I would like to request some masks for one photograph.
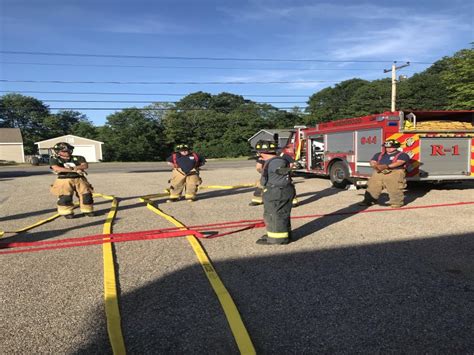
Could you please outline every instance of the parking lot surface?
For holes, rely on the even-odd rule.
[[[474,204],[458,204],[474,201],[474,182],[431,187],[417,186],[407,192],[405,208],[394,209],[384,206],[388,196],[381,197],[380,204],[366,208],[356,205],[362,200],[364,190],[343,190],[332,188],[327,179],[296,177],[295,182],[300,204],[292,213],[292,224],[295,241],[285,246],[262,246],[254,243],[264,233],[263,229],[251,229],[219,238],[200,241],[232,297],[258,353],[372,353],[376,352],[419,353],[474,353]],[[32,253],[0,255],[0,353],[111,353],[106,327],[103,300],[102,249],[99,245]],[[115,249],[124,340],[129,353],[238,353],[238,349],[220,305],[185,237],[115,244]],[[167,187],[170,171],[164,163],[108,163],[92,165],[88,177],[96,192],[119,197],[119,208],[113,231],[119,233],[174,227],[169,222],[152,213],[137,199],[141,196],[161,192]],[[55,199],[48,190],[55,178],[45,166],[34,167],[0,167],[0,230],[10,231],[30,225],[55,213]],[[164,199],[156,200],[157,206],[188,226],[233,221],[262,219],[263,206],[250,207],[252,187],[228,190],[210,189],[200,191],[196,202],[165,203]],[[25,233],[5,235],[4,242],[42,241],[100,234],[111,201],[96,198],[97,217],[60,218]],[[252,161],[210,161],[201,174],[204,185],[235,185],[255,182],[258,177]]]

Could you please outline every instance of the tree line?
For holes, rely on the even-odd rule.
[[[474,49],[464,49],[449,57],[445,57],[435,63],[423,72],[414,75],[409,79],[398,82],[397,87],[397,109],[410,110],[468,110],[474,108]],[[305,117],[304,123],[308,124],[345,118],[361,116],[390,110],[391,84],[391,78],[369,81],[356,78],[344,81],[334,86],[323,89],[309,97],[308,106],[309,115]]]
[[[309,97],[307,110],[303,111],[297,107],[290,112],[272,106],[245,99],[241,96],[225,92],[215,95],[200,91],[186,96],[174,104],[157,103],[141,108],[130,107],[108,115],[104,126],[96,126],[81,112],[67,110],[52,114],[46,104],[36,98],[13,93],[0,96],[0,127],[21,128],[26,154],[35,154],[34,142],[68,134],[104,141],[104,161],[148,161],[163,160],[173,149],[175,143],[188,143],[196,151],[209,158],[234,157],[250,154],[251,148],[246,140],[261,129],[273,129],[290,128],[299,124],[311,125],[320,122],[381,112],[389,110],[391,93],[391,80],[387,79],[370,81],[354,78],[324,89]],[[474,49],[464,49],[449,57],[443,58],[424,71],[397,84],[397,109],[439,110],[474,109]]]

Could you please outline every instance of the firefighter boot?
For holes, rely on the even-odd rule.
[[[364,195],[364,200],[358,203],[359,206],[370,206],[375,204],[376,200],[366,191]]]
[[[285,245],[289,243],[289,238],[270,238],[266,235],[264,235],[256,241],[256,244],[263,245]]]
[[[258,206],[263,204],[263,200],[262,197],[263,193],[263,189],[259,186],[259,181],[255,184],[257,184],[257,186],[253,194],[253,196],[251,202],[250,201],[249,206]]]

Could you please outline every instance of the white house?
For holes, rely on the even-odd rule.
[[[278,141],[278,145],[280,148],[286,146],[290,137],[291,137],[295,129],[262,129],[249,138],[248,141],[253,148],[255,148],[256,143],[261,140],[265,140],[274,141],[276,137]]]
[[[24,163],[25,161],[23,142],[21,132],[19,128],[0,128],[0,161],[11,161],[15,162]]]
[[[102,146],[103,142],[98,141],[86,138],[76,136],[72,135],[66,135],[34,143],[38,146],[39,154],[50,154],[50,149],[52,149],[54,145],[60,142],[66,142],[74,146],[74,150],[73,154],[83,156],[87,162],[98,162],[103,159],[102,154]]]

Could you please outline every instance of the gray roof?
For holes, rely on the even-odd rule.
[[[22,144],[23,142],[21,132],[19,128],[0,128],[0,143],[18,143]]]
[[[290,133],[295,131],[296,130],[290,128],[288,129],[262,129],[260,130],[247,140],[249,141],[259,134],[261,132],[265,132],[271,135],[278,133],[281,138],[289,138],[290,134]]]
[[[78,138],[82,140],[85,140],[99,143],[104,144],[104,142],[99,141],[83,137],[68,134],[66,135],[65,135],[57,137],[44,140],[37,142],[33,143],[37,145],[38,145],[45,142],[52,141],[53,145],[59,141],[67,141],[67,138],[70,137]]]

